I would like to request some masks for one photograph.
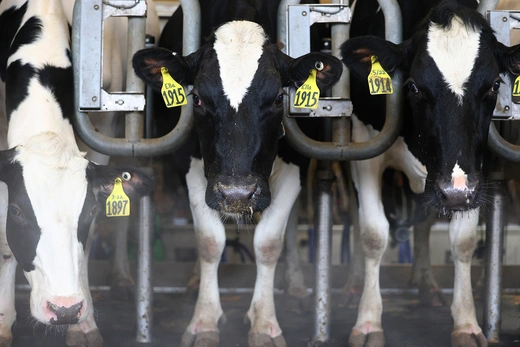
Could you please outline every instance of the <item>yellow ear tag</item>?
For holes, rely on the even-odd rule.
[[[520,97],[520,76],[518,76],[515,80],[513,87],[512,96],[518,97],[519,95]]]
[[[316,109],[318,106],[318,102],[320,95],[320,91],[316,83],[316,70],[312,69],[309,76],[305,82],[296,90],[293,106],[296,108],[307,108]]]
[[[122,182],[121,178],[117,177],[115,181],[113,191],[107,199],[106,204],[106,217],[121,217],[130,215],[130,199],[125,193],[123,189]]]
[[[179,83],[175,81],[169,73],[167,68],[161,66],[161,72],[163,80],[163,84],[161,89],[161,93],[164,101],[167,107],[170,108],[180,106],[187,104],[187,100],[184,89]]]
[[[372,64],[370,73],[368,76],[368,85],[370,90],[370,94],[372,95],[393,94],[392,83],[391,77],[387,73],[380,64],[376,56],[372,56],[371,59]]]

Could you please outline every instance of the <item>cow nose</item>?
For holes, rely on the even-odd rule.
[[[470,208],[474,205],[476,193],[476,188],[478,184],[478,181],[474,181],[462,188],[454,187],[451,181],[437,180],[437,188],[441,194],[442,200],[444,207],[453,210],[466,210]]]
[[[259,187],[255,184],[247,185],[243,186],[231,185],[224,185],[219,183],[217,189],[222,195],[227,205],[237,205],[235,204],[249,205],[252,198]]]
[[[50,324],[54,325],[69,324],[74,324],[78,323],[80,316],[80,312],[83,306],[83,301],[77,303],[70,306],[62,306],[58,303],[53,303],[48,300],[47,305],[48,309],[55,314],[56,318],[52,317],[50,319]]]

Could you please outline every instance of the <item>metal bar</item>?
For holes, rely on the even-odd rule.
[[[151,241],[153,225],[151,199],[150,196],[145,196],[140,199],[140,207],[139,212],[140,216],[138,254],[137,261],[137,277],[136,300],[136,306],[137,310],[136,315],[137,320],[136,337],[136,341],[140,343],[145,343],[152,342],[152,330],[153,314],[152,309],[153,297],[152,274],[152,258]]]
[[[287,16],[287,12],[286,10],[288,5],[295,5],[300,3],[300,0],[281,0],[278,8],[277,21],[277,32],[278,48],[283,52],[287,54],[287,34],[286,30]]]
[[[490,343],[498,343],[501,323],[501,306],[502,272],[502,262],[505,220],[504,215],[505,199],[503,189],[503,182],[500,182],[497,188],[494,189],[492,199],[492,205],[490,209],[486,226],[485,275],[485,286],[483,327],[485,335]]]
[[[318,184],[318,197],[316,209],[316,224],[315,228],[317,237],[315,263],[315,306],[316,310],[315,315],[314,340],[324,342],[328,341],[330,337],[330,316],[331,308],[330,289],[331,267],[332,227],[332,189],[333,175],[330,162],[322,162],[322,168],[317,172]]]
[[[504,139],[499,133],[494,123],[491,123],[489,131],[488,143],[488,147],[499,156],[509,161],[520,162],[520,146],[512,144]]]
[[[481,0],[476,10],[484,16],[486,15],[486,11],[495,9],[499,1],[500,0]]]

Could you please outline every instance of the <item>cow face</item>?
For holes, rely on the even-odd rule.
[[[483,155],[486,148],[489,127],[498,92],[502,81],[499,74],[505,72],[518,74],[520,59],[518,47],[508,48],[498,43],[488,24],[476,11],[460,6],[454,1],[445,1],[432,11],[429,18],[411,39],[397,46],[378,37],[360,37],[345,42],[342,47],[343,61],[354,73],[365,78],[370,70],[371,56],[376,55],[384,69],[393,75],[400,74],[404,76],[407,98],[413,112],[413,119],[405,119],[414,123],[413,141],[420,149],[415,153],[428,170],[426,191],[431,197],[431,204],[444,213],[477,208],[481,202]]]
[[[38,320],[46,324],[68,324],[81,322],[89,313],[87,300],[89,289],[83,281],[86,277],[86,264],[88,252],[85,252],[90,227],[95,216],[106,196],[111,193],[115,179],[121,176],[126,194],[134,198],[147,193],[151,186],[150,178],[134,169],[128,168],[112,168],[95,165],[84,158],[84,153],[79,152],[76,145],[68,142],[66,138],[55,133],[43,133],[30,139],[23,145],[0,153],[0,179],[8,186],[7,239],[10,248],[31,286],[30,302],[32,315]]]
[[[268,181],[277,152],[283,110],[284,86],[303,84],[317,63],[321,62],[317,77],[318,87],[324,88],[336,82],[342,71],[341,62],[334,57],[319,53],[311,53],[296,59],[290,58],[268,42],[263,29],[256,23],[245,21],[233,21],[225,24],[216,30],[213,41],[187,57],[178,56],[165,49],[155,48],[139,51],[134,55],[133,66],[138,76],[155,89],[160,89],[162,82],[160,67],[166,67],[175,80],[185,85],[193,85],[192,93],[196,128],[198,132],[207,181],[206,202],[212,208],[229,215],[251,214],[264,209],[271,203]]]

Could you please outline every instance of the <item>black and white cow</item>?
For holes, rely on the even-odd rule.
[[[0,152],[0,178],[7,186],[2,184],[0,234],[0,345],[9,347],[12,336],[10,329],[16,317],[14,305],[14,276],[17,262],[21,267],[31,287],[30,302],[31,314],[36,320],[49,325],[73,324],[66,342],[71,346],[101,346],[103,342],[95,323],[91,297],[88,286],[87,269],[89,244],[88,239],[91,223],[105,197],[112,192],[116,178],[120,178],[125,192],[133,199],[149,192],[151,184],[150,178],[133,168],[99,166],[87,160],[76,144],[70,118],[73,113],[73,81],[70,51],[70,37],[68,24],[60,0],[35,1],[5,0],[0,3],[0,77],[5,85],[5,108],[8,121],[7,149]]]
[[[505,73],[509,77],[520,74],[520,46],[506,47],[499,43],[484,18],[475,10],[477,2],[451,0],[418,2],[411,0],[400,0],[403,9],[405,34],[409,38],[398,46],[374,35],[350,39],[342,47],[343,61],[357,78],[352,87],[352,98],[356,114],[353,118],[353,141],[365,141],[378,133],[384,113],[383,103],[366,102],[368,93],[367,79],[371,66],[371,57],[376,56],[384,69],[392,76],[402,75],[407,96],[402,135],[386,153],[376,158],[351,164],[353,178],[359,194],[359,212],[365,260],[365,283],[356,324],[351,333],[349,344],[354,347],[385,345],[381,323],[382,303],[379,287],[379,267],[381,258],[387,244],[389,226],[381,201],[381,175],[386,167],[393,167],[402,171],[408,176],[412,190],[417,193],[424,192],[425,206],[451,219],[449,226],[450,241],[455,267],[455,281],[453,301],[451,308],[454,324],[452,346],[488,346],[476,319],[470,277],[471,260],[476,244],[476,230],[480,207],[485,204],[485,167],[484,158],[489,127],[498,92],[502,82],[500,74]],[[357,19],[357,28],[364,34],[383,35],[375,30],[379,20],[373,16],[378,7],[376,0],[358,2],[354,11],[353,30]],[[406,14],[419,13],[425,5],[435,6],[417,28],[408,24],[414,20]]]
[[[280,127],[283,114],[284,87],[303,84],[312,69],[317,69],[317,84],[322,89],[335,83],[341,74],[342,67],[338,59],[321,53],[310,53],[294,60],[278,50],[269,40],[268,35],[260,25],[250,21],[239,20],[226,23],[216,30],[208,43],[192,54],[183,57],[163,48],[149,49],[137,52],[132,60],[136,74],[157,90],[162,84],[161,67],[166,67],[175,80],[185,86],[194,85],[191,92],[194,108],[195,124],[200,143],[201,153],[192,158],[189,172],[186,176],[201,265],[201,282],[195,311],[180,346],[216,345],[219,341],[217,324],[223,313],[219,298],[217,269],[226,240],[223,219],[252,219],[254,214],[261,212],[261,217],[256,226],[254,240],[257,268],[257,277],[252,302],[247,315],[251,323],[249,346],[286,345],[275,314],[273,287],[275,267],[283,245],[283,236],[290,210],[300,190],[299,167],[278,156]]]

